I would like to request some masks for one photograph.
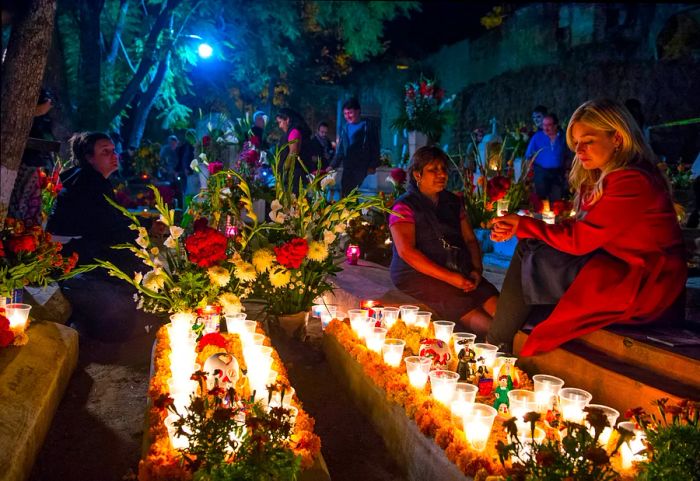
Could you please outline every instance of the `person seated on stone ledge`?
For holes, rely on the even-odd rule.
[[[399,198],[392,208],[398,215],[390,215],[389,224],[393,242],[393,255],[390,267],[391,280],[398,289],[412,296],[435,311],[439,318],[461,322],[464,328],[480,336],[484,335],[488,329],[495,311],[498,295],[497,289],[482,276],[483,267],[479,244],[469,223],[461,199],[446,190],[449,157],[445,152],[434,146],[426,146],[418,149],[413,155],[408,171],[409,184],[406,193]]]
[[[575,194],[576,218],[554,225],[532,218],[510,214],[493,220],[491,238],[496,241],[504,241],[515,235],[520,239],[503,284],[494,320],[486,341],[501,346],[501,350],[511,351],[514,336],[527,320],[534,306],[548,306],[549,316],[533,329],[521,351],[520,356],[534,355],[552,350],[565,342],[614,323],[637,324],[683,320],[685,286],[687,275],[686,255],[681,231],[671,199],[669,185],[657,167],[654,156],[629,110],[611,99],[584,102],[573,114],[566,132],[567,145],[576,154],[568,180]]]
[[[102,132],[83,132],[74,134],[69,141],[73,160],[77,166],[63,173],[61,177],[63,188],[59,194],[53,211],[48,220],[47,230],[55,240],[63,243],[63,253],[68,254],[76,251],[79,255],[79,264],[90,264],[97,258],[113,262],[125,272],[141,271],[145,267],[130,251],[111,249],[114,244],[133,242],[137,232],[129,229],[129,220],[105,200],[105,196],[114,199],[113,187],[107,178],[118,169],[118,158],[111,138]],[[62,291],[71,303],[73,313],[70,321],[83,333],[100,340],[117,341],[125,340],[144,329],[144,325],[153,324],[155,317],[136,310],[133,295],[136,291],[124,282],[108,276],[104,270],[97,269],[77,276],[62,283]]]

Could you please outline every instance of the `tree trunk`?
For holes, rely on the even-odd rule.
[[[164,81],[169,65],[171,54],[169,51],[164,60],[161,61],[159,65],[153,80],[146,91],[142,96],[136,110],[133,127],[130,134],[128,145],[139,146],[142,138],[148,116],[156,100],[161,87]]]
[[[106,122],[109,123],[119,115],[133,98],[137,92],[141,83],[151,68],[159,59],[157,48],[157,44],[160,34],[167,25],[172,11],[180,4],[182,0],[167,0],[163,8],[160,12],[152,28],[144,45],[142,58],[137,70],[118,99],[109,109],[105,118]]]
[[[78,23],[79,29],[80,55],[78,69],[78,78],[81,86],[78,92],[78,127],[82,129],[94,130],[98,128],[98,123],[100,118],[101,64],[101,55],[100,40],[101,36],[100,23],[100,15],[104,5],[104,0],[82,0],[79,4],[79,14]]]
[[[7,48],[5,60],[2,65],[0,139],[0,224],[6,218],[8,207],[24,148],[27,140],[36,106],[52,35],[56,8],[56,0],[31,0],[31,3],[23,14],[14,21]]]
[[[63,159],[68,159],[69,155],[68,150],[68,145],[65,141],[71,136],[74,131],[73,126],[72,103],[69,95],[68,84],[65,67],[63,47],[60,37],[60,32],[58,26],[58,21],[54,26],[51,46],[49,50],[45,73],[43,82],[43,86],[48,89],[53,93],[56,100],[49,114],[52,121],[52,133],[57,140],[62,141],[61,150],[58,155]]]

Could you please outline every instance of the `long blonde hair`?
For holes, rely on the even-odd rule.
[[[569,183],[575,194],[575,209],[580,211],[582,202],[591,205],[598,201],[603,194],[603,179],[611,172],[633,166],[647,172],[668,191],[668,185],[656,165],[655,155],[645,141],[638,125],[627,108],[613,100],[605,99],[584,102],[573,114],[567,128],[566,135],[567,144],[572,151],[576,152],[576,145],[573,138],[572,128],[577,123],[582,123],[594,129],[603,131],[612,136],[618,133],[622,142],[612,155],[612,159],[599,170],[585,170],[577,154],[574,157],[569,178]]]

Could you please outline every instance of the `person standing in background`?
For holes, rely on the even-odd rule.
[[[533,166],[535,190],[538,197],[543,200],[548,199],[550,204],[561,199],[566,189],[565,175],[568,168],[568,150],[566,146],[566,140],[559,130],[557,116],[549,112],[542,120],[542,130],[535,133],[529,143],[525,155],[527,159],[535,158]]]

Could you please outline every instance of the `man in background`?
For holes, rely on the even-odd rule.
[[[311,151],[315,163],[319,158],[321,161],[321,168],[326,168],[332,162],[335,151],[333,143],[328,136],[329,126],[326,122],[323,121],[318,124],[317,130],[311,140]]]
[[[528,160],[536,155],[534,162],[534,180],[536,195],[543,200],[548,199],[550,204],[562,198],[566,185],[565,176],[568,169],[568,150],[564,136],[560,131],[558,125],[558,120],[555,114],[551,113],[545,115],[542,121],[542,129],[534,134],[528,145],[525,156]]]

